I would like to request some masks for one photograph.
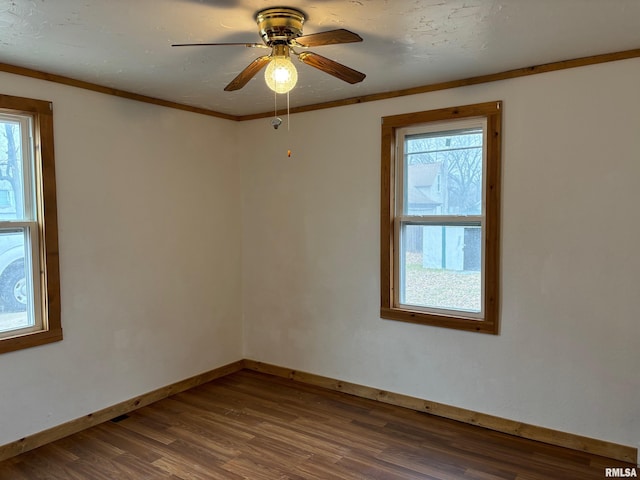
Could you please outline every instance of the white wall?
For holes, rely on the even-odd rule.
[[[63,341],[27,350],[3,354],[0,359],[0,445],[242,358],[240,259],[240,179],[234,139],[237,126],[233,122],[132,101],[4,73],[0,75],[1,93],[53,101],[58,204]]]
[[[64,341],[0,356],[0,445],[190,376],[246,357],[547,427],[634,446],[640,445],[640,332],[634,301],[640,297],[637,207],[640,202],[640,96],[637,91],[640,61],[636,59],[494,83],[291,116],[291,129],[272,130],[268,118],[239,124],[1,73],[1,93],[54,101],[63,326]],[[379,319],[379,137],[381,116],[499,99],[504,101],[502,332],[491,336]]]
[[[640,265],[638,207],[640,203],[640,96],[638,89],[640,60],[635,59],[464,88],[294,115],[290,133],[284,126],[274,132],[266,118],[239,125],[244,147],[241,153],[243,188],[243,288],[245,357],[474,410],[537,425],[634,446],[640,446],[640,334],[638,310]],[[380,116],[494,100],[504,100],[502,272],[502,329],[499,337],[384,320],[379,317]]]

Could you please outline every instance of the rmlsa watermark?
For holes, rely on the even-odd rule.
[[[638,468],[632,467],[615,467],[613,468],[605,468],[605,477],[610,478],[638,478]]]

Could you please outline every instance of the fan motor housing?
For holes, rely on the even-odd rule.
[[[306,18],[303,12],[292,8],[279,7],[277,8],[270,8],[259,11],[256,15],[256,21],[260,30],[260,34],[265,44],[269,46],[280,44],[285,44],[294,39],[302,35],[302,27]]]

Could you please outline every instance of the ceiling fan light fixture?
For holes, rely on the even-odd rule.
[[[277,56],[273,56],[265,71],[265,80],[268,87],[276,93],[283,94],[292,90],[296,85],[298,76],[297,71],[290,58],[288,55],[279,55]]]
[[[271,54],[258,57],[236,76],[223,90],[228,91],[235,91],[242,88],[260,71],[266,66],[265,79],[268,87],[276,93],[287,93],[295,87],[298,74],[290,59],[290,52],[294,53],[302,63],[351,84],[363,81],[366,75],[342,64],[309,51],[297,52],[295,48],[305,48],[359,42],[363,41],[362,37],[348,30],[342,28],[304,35],[302,29],[306,16],[301,10],[287,7],[274,7],[258,11],[255,17],[263,43],[221,43],[175,44],[171,46],[216,45],[235,45],[249,47],[271,48]]]

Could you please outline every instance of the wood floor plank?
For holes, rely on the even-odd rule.
[[[172,431],[183,441],[202,448],[210,450],[216,457],[225,462],[230,460],[242,454],[245,450],[246,440],[229,439],[222,433],[207,431],[201,427],[192,428],[172,427]]]
[[[151,463],[143,460],[131,454],[126,453],[113,460],[118,466],[125,476],[124,478],[151,480],[170,480],[179,478],[158,468]]]
[[[161,448],[164,444],[134,431],[128,430],[125,426],[121,425],[115,427],[107,423],[97,426],[91,429],[91,434],[104,441],[110,443],[144,462],[150,463],[160,458],[164,453]],[[53,445],[57,445],[56,441]],[[75,440],[75,437],[71,437]]]
[[[630,464],[520,438],[420,412],[252,371],[244,370],[180,393],[130,413],[127,417],[102,424],[0,463],[0,480],[303,480],[573,480],[603,479],[605,467],[632,468]]]
[[[145,424],[145,422],[127,419],[117,423],[121,426],[131,431],[133,431],[163,444],[168,445],[176,438],[171,435],[167,434],[166,429],[162,428],[159,428]]]

